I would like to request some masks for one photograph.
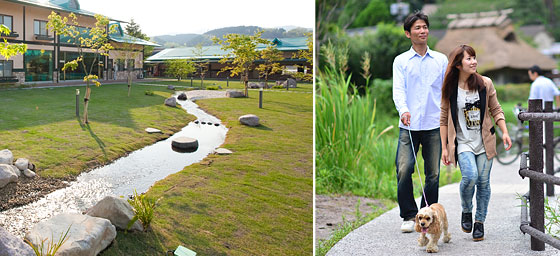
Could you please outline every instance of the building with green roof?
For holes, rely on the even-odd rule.
[[[27,82],[38,82],[45,81],[57,83],[64,80],[83,79],[85,73],[80,66],[77,70],[63,72],[62,68],[65,62],[75,59],[78,55],[78,47],[68,42],[68,39],[47,30],[46,26],[50,13],[54,11],[65,17],[71,13],[76,14],[80,28],[85,34],[89,28],[93,27],[96,21],[95,13],[81,9],[78,0],[0,0],[0,23],[6,26],[12,31],[10,35],[1,37],[6,39],[11,43],[24,43],[28,45],[28,51],[23,55],[19,55],[7,60],[0,56],[0,81],[7,81],[20,83]],[[124,79],[128,76],[126,69],[132,70],[134,76],[141,76],[143,69],[143,47],[148,46],[160,46],[151,42],[125,34],[120,24],[121,21],[109,18],[117,27],[117,32],[109,34],[109,40],[115,49],[110,51],[108,56],[101,57],[99,61],[100,65],[95,67],[93,73],[105,80]],[[85,53],[85,60],[91,60],[95,57],[93,53]]]
[[[229,53],[223,50],[219,45],[213,45],[211,46],[203,46],[202,50],[203,56],[199,57],[196,53],[196,47],[185,47],[164,49],[147,58],[145,62],[153,65],[149,68],[148,72],[154,76],[159,77],[164,77],[166,68],[165,61],[179,59],[186,59],[195,62],[208,62],[207,72],[205,76],[209,78],[225,78],[231,74],[228,72],[219,72],[225,65],[218,62]],[[290,76],[288,74],[292,72],[306,72],[312,68],[306,59],[302,59],[294,58],[294,54],[301,50],[308,50],[307,37],[298,37],[296,38],[279,38],[269,39],[274,46],[283,53],[284,58],[280,63],[283,67],[284,71],[280,73],[271,76],[270,79],[283,79]],[[251,79],[258,79],[259,75],[257,71],[251,71],[249,77]],[[256,48],[261,50],[266,48],[266,45],[260,45]]]

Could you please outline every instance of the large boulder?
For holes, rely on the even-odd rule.
[[[20,238],[13,235],[0,226],[0,256],[18,255],[27,256],[35,256],[35,254],[31,247]]]
[[[0,188],[1,188],[5,187],[8,183],[12,182],[16,182],[18,178],[17,174],[13,171],[13,167],[11,165],[1,164],[0,165]]]
[[[182,93],[178,95],[177,99],[180,100],[187,100],[187,96],[186,93],[182,92]]]
[[[14,164],[19,170],[23,171],[27,169],[28,169],[29,164],[29,160],[25,158],[18,158]]]
[[[165,103],[165,105],[172,107],[176,107],[176,98],[174,97],[170,97],[166,99],[164,103]]]
[[[40,245],[43,239],[49,240],[53,238],[55,243],[59,241],[60,237],[69,229],[67,237],[68,239],[60,248],[57,255],[64,256],[94,256],[103,250],[112,243],[116,236],[116,228],[109,220],[101,218],[78,214],[63,213],[55,216],[48,220],[40,222],[34,226],[32,230],[25,235],[25,239],[31,242],[36,247]]]
[[[7,149],[5,149],[0,151],[0,164],[9,164],[9,165],[13,164],[13,155],[11,151]]]
[[[247,115],[240,116],[238,120],[241,122],[239,123],[249,126],[258,126],[259,124],[259,117],[255,115],[251,114],[247,114]]]
[[[169,85],[168,84],[167,89],[171,90],[175,90],[175,87],[173,85]]]
[[[98,217],[110,220],[112,224],[116,226],[117,228],[125,230],[130,222],[134,216],[133,208],[126,199],[111,196],[107,196],[100,201],[94,206],[89,209],[86,214],[94,217]],[[137,231],[143,231],[143,227],[139,221],[137,221],[131,226],[130,230]]]
[[[289,77],[286,81],[289,88],[295,88],[297,87],[297,83],[295,79],[290,78]]]
[[[242,91],[234,90],[227,90],[226,93],[226,97],[231,98],[236,98],[245,97],[244,93]]]

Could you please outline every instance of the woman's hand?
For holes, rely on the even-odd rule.
[[[448,150],[446,149],[442,149],[442,160],[443,164],[447,166],[448,164],[449,166],[450,162],[448,156]]]
[[[512,142],[510,138],[508,133],[503,133],[502,138],[503,144],[504,142],[504,147],[506,150],[507,152],[512,146]]]

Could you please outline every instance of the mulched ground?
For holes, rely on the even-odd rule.
[[[56,190],[67,186],[68,182],[61,179],[48,178],[44,178],[37,176],[33,178],[28,178],[22,175],[16,183],[10,183],[3,188],[0,189],[0,211],[2,211],[31,203],[38,200],[42,197]]]
[[[315,195],[315,205],[316,241],[328,239],[332,233],[342,223],[344,215],[346,221],[354,221],[356,218],[356,208],[359,199],[360,203],[359,208],[362,216],[366,215],[369,213],[373,212],[373,206],[385,207],[379,200],[365,197],[353,196],[342,196],[320,195]]]

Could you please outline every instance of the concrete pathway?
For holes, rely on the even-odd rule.
[[[492,193],[485,225],[485,240],[478,242],[472,242],[472,233],[465,233],[461,231],[460,226],[461,210],[459,193],[459,183],[448,185],[440,188],[439,195],[439,201],[446,209],[449,222],[449,231],[452,237],[450,243],[443,243],[441,239],[438,244],[440,255],[560,255],[560,251],[546,244],[546,251],[536,252],[530,250],[530,238],[528,234],[524,235],[520,230],[520,202],[517,198],[517,193],[523,195],[529,190],[529,178],[523,179],[518,175],[519,162],[506,166],[502,165],[494,160],[491,176],[491,185]],[[425,247],[419,247],[417,243],[418,233],[401,233],[400,228],[402,221],[399,215],[399,207],[395,208],[353,231],[335,245],[326,255],[332,256],[347,255],[426,255]],[[556,196],[560,195],[560,186],[555,187]],[[548,201],[557,201],[552,197]],[[416,202],[420,206],[420,197]]]

